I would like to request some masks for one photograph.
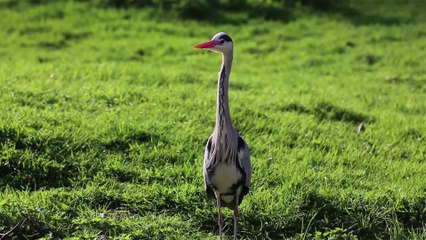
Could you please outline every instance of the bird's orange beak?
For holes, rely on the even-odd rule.
[[[217,44],[218,46],[218,42],[213,40],[208,41],[204,42],[203,42],[193,46],[193,48],[197,48],[201,49],[206,48],[214,48]]]

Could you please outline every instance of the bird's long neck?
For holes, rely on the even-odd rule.
[[[231,52],[222,55],[222,63],[218,79],[217,100],[216,121],[216,125],[215,130],[219,136],[228,131],[232,131],[233,129],[232,123],[229,110],[228,89],[229,81],[229,77],[231,69],[233,57],[232,50]]]

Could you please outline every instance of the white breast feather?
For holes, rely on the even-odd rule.
[[[213,176],[211,183],[218,188],[219,193],[225,193],[229,191],[231,186],[239,181],[242,177],[242,176],[238,170],[235,165],[228,165],[223,163],[219,163],[216,167],[215,173]]]

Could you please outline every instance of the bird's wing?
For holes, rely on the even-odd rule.
[[[209,169],[211,164],[212,164],[212,160],[210,156],[211,152],[212,142],[212,137],[211,135],[207,141],[205,149],[203,167],[204,187],[207,194],[209,198],[215,198],[215,196],[213,190],[209,185],[208,170]]]
[[[211,135],[207,141],[204,154],[203,170],[203,174],[205,181],[207,177],[207,170],[209,167],[211,163],[210,153],[211,151],[212,141],[212,137]],[[206,185],[206,180],[205,183]]]
[[[246,176],[245,183],[245,185],[248,189],[250,187],[251,177],[251,163],[249,150],[244,140],[241,136],[239,136],[238,143],[238,157],[241,164],[241,166],[242,166]]]

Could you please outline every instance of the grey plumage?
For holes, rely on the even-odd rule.
[[[234,210],[234,240],[237,236],[237,229],[238,207],[244,197],[249,191],[251,176],[251,166],[249,150],[244,140],[233,126],[231,120],[229,111],[228,94],[229,76],[231,69],[233,57],[233,43],[231,38],[225,33],[222,32],[215,35],[210,41],[196,45],[195,48],[204,48],[222,54],[222,65],[219,73],[217,95],[216,125],[212,134],[207,142],[204,155],[203,173],[205,190],[209,198],[217,200],[218,213],[219,234],[222,239],[223,218],[221,212],[221,207],[227,207]]]

